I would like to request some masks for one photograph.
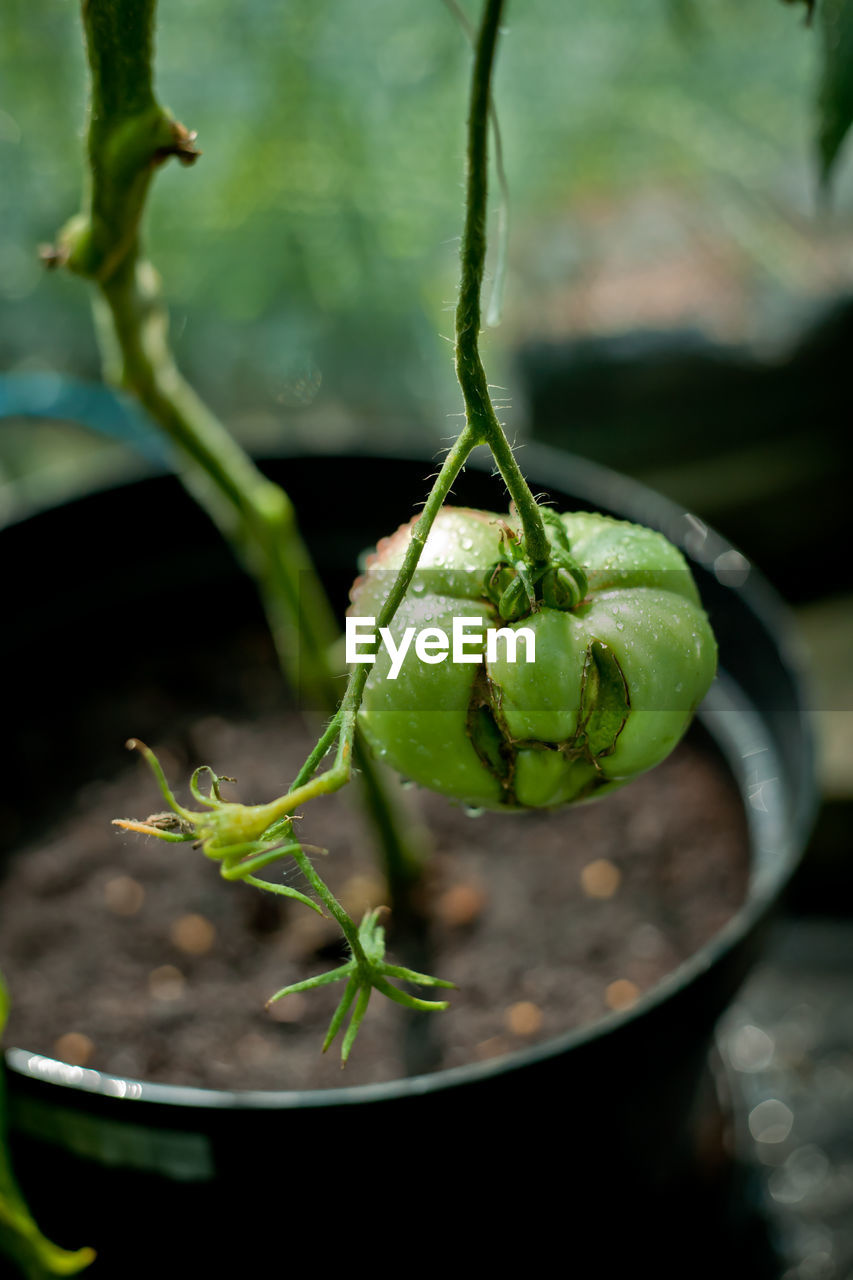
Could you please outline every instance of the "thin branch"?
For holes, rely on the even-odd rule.
[[[486,321],[488,327],[497,327],[500,323],[508,254],[510,194],[504,159],[502,136],[493,93],[490,92],[488,108],[493,140],[495,169],[500,195],[497,217],[495,264]],[[476,30],[456,0],[444,0],[446,6],[452,14],[474,47],[476,40]]]
[[[536,564],[547,563],[550,553],[550,544],[538,509],[494,411],[479,351],[479,337],[481,325],[481,294],[487,242],[486,223],[488,180],[487,136],[491,82],[497,36],[505,0],[485,0],[482,20],[476,43],[468,121],[466,214],[461,249],[461,281],[456,313],[456,369],[465,404],[467,422],[474,432],[478,443],[489,444],[523,524],[526,555]]]

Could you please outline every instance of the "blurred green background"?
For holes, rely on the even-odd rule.
[[[532,435],[630,471],[694,510],[738,543],[802,609],[815,643],[853,649],[852,581],[835,550],[847,536],[848,497],[843,445],[850,417],[844,374],[853,340],[853,147],[841,155],[830,209],[820,209],[814,140],[821,32],[805,24],[805,8],[767,0],[512,0],[495,84],[511,195],[511,230],[503,323],[484,340],[488,374],[504,391],[511,435]],[[260,454],[297,444],[336,451],[364,444],[433,450],[454,430],[460,405],[449,346],[456,282],[469,50],[460,26],[441,0],[244,0],[176,0],[160,6],[157,60],[159,95],[198,136],[204,157],[192,170],[166,165],[154,184],[146,238],[170,304],[174,345],[183,370],[239,437]],[[0,20],[0,369],[11,375],[51,372],[96,381],[100,372],[85,284],[60,272],[45,274],[35,252],[79,205],[86,78],[77,5],[68,0],[6,0]],[[121,475],[136,465],[127,449],[68,422],[7,416],[0,434],[0,515]],[[829,663],[836,679],[853,680],[844,656]]]
[[[161,5],[157,60],[160,95],[198,133],[204,159],[190,171],[167,165],[154,185],[148,240],[171,304],[174,345],[188,375],[238,432],[255,441],[297,435],[335,447],[364,436],[437,440],[458,408],[447,342],[455,293],[468,51],[461,29],[440,0],[175,1]],[[496,85],[513,207],[504,325],[487,343],[491,375],[509,388],[514,427],[528,424],[528,401],[514,374],[514,353],[530,340],[688,327],[717,340],[753,343],[764,355],[784,349],[826,300],[849,286],[853,272],[853,170],[841,165],[832,219],[818,216],[812,134],[819,35],[804,28],[803,12],[770,0],[603,0],[591,6],[556,0],[515,0],[501,51]],[[68,0],[6,0],[0,68],[2,368],[99,375],[85,288],[76,280],[42,273],[35,251],[74,210],[79,198],[85,77],[77,6]]]

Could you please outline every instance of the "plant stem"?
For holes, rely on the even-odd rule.
[[[93,1261],[95,1254],[91,1248],[84,1248],[72,1253],[60,1248],[43,1236],[32,1216],[17,1184],[11,1162],[7,1137],[7,1121],[4,1070],[0,1051],[0,1252],[15,1260],[21,1268],[20,1274],[30,1277],[42,1277],[77,1274]],[[0,1040],[4,1029],[9,1007],[9,1000],[2,974],[0,974]]]
[[[538,507],[526,483],[495,413],[479,351],[479,337],[481,325],[481,294],[487,243],[486,230],[488,182],[487,144],[491,81],[496,43],[504,0],[485,0],[482,20],[476,42],[468,121],[466,201],[466,213],[461,252],[461,281],[456,313],[456,370],[465,405],[467,423],[475,432],[476,442],[490,447],[522,522],[527,554],[534,563],[546,563],[550,554],[550,546]]]
[[[500,321],[506,265],[509,225],[509,186],[504,164],[502,136],[494,99],[490,92],[489,103],[489,113],[494,149],[494,161],[500,196],[497,220],[497,248],[487,320],[488,326],[497,326]],[[476,43],[476,30],[457,0],[445,0],[445,4],[465,33],[474,49]]]
[[[357,715],[370,669],[367,663],[359,663],[353,668],[341,706],[332,724],[301,770],[296,783],[282,800],[278,816],[289,815],[302,805],[322,794],[338,790],[350,780],[352,765],[352,748],[357,722]],[[402,565],[376,621],[377,630],[389,626],[404,597],[416,569],[433,523],[467,458],[477,443],[473,430],[466,425],[445,459],[420,516],[414,525]],[[322,759],[321,745],[333,742],[337,736],[338,744],[334,766],[322,774],[313,774]]]
[[[306,854],[301,849],[294,853],[294,859],[310,884],[339,925],[357,960],[362,964],[366,962],[357,927],[351,918],[316,872]]]
[[[166,318],[152,282],[153,271],[130,254],[100,286],[120,356],[119,382],[133,392],[176,447],[184,463],[184,482],[222,530],[258,582],[280,659],[294,688],[315,704],[328,705],[331,674],[325,654],[337,635],[336,624],[297,528],[292,503],[282,489],[268,481],[181,376],[171,357],[166,339]]]
[[[173,154],[188,164],[197,157],[193,136],[156,102],[151,81],[155,0],[84,0],[83,19],[91,77],[87,186],[84,211],[61,232],[59,250],[50,258],[97,282],[96,317],[108,377],[133,392],[176,449],[185,485],[218,526],[257,582],[281,664],[293,689],[315,704],[332,710],[337,700],[336,684],[327,653],[338,634],[335,618],[296,523],[293,505],[284,491],[266,478],[180,374],[168,349],[166,312],[160,300],[156,272],[140,257],[139,226],[155,166]],[[359,745],[366,808],[372,817],[391,897],[401,896],[421,872],[423,854],[404,833],[403,820],[382,776]]]

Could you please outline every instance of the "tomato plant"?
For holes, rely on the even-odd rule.
[[[385,934],[373,910],[356,924],[312,865],[295,824],[311,802],[350,783],[356,766],[393,906],[410,901],[424,866],[370,747],[409,777],[473,805],[509,809],[552,807],[606,792],[662,759],[680,737],[715,671],[715,645],[685,562],[660,535],[595,515],[557,515],[533,498],[493,405],[479,347],[486,242],[489,134],[498,132],[490,86],[505,0],[484,0],[474,43],[468,118],[465,216],[455,328],[455,365],[464,404],[464,425],[441,465],[418,518],[380,548],[378,562],[354,592],[354,607],[373,617],[379,633],[398,645],[393,674],[383,652],[351,668],[342,698],[336,647],[337,623],[297,527],[290,496],[264,476],[182,378],[170,354],[156,274],[141,256],[140,228],[150,181],[171,155],[187,166],[198,158],[193,134],[156,101],[152,73],[154,0],[93,0],[82,8],[92,82],[84,209],[66,224],[45,260],[89,278],[95,287],[107,372],[133,393],[174,450],[177,468],[255,577],[285,673],[330,719],[289,789],[266,804],[248,807],[222,798],[215,772],[201,764],[190,782],[194,808],[179,805],[154,754],[136,739],[169,810],[142,820],[116,819],[121,828],[200,847],[227,879],[309,903],[338,921],[352,957],[335,970],[283,988],[273,999],[335,981],[346,984],[323,1047],[342,1030],[342,1058],[348,1055],[373,989],[411,1009],[442,1009],[446,1001],[416,998],[396,982],[443,988],[453,984],[385,960]],[[512,502],[507,518],[445,508],[453,483],[476,447],[489,449]],[[479,647],[445,661],[429,634],[400,658],[399,646],[420,619],[429,632],[467,618],[484,622]],[[293,859],[313,898],[259,875],[283,859]],[[515,662],[509,649],[524,638],[536,661]]]

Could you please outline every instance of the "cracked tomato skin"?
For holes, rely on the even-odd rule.
[[[482,619],[464,648],[474,662],[422,661],[411,642],[396,679],[389,678],[391,656],[380,644],[365,689],[358,721],[373,751],[407,778],[474,807],[505,809],[553,807],[603,794],[664,760],[681,738],[716,672],[716,644],[688,566],[679,551],[658,532],[597,514],[567,513],[560,516],[573,556],[588,576],[587,593],[574,608],[564,610],[542,606],[517,621],[505,622],[485,590],[496,565],[506,560],[507,531],[516,528],[512,517],[447,506],[437,516],[408,591],[389,628],[396,646],[407,629],[439,628],[451,638],[454,618]],[[380,543],[351,592],[350,616],[377,618],[408,547],[413,521]],[[535,661],[527,662],[522,641],[512,662],[503,637],[497,643],[497,657],[486,661],[487,632],[502,628],[531,631],[535,639]]]

